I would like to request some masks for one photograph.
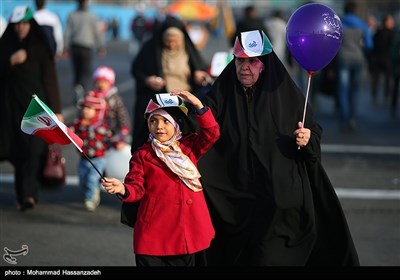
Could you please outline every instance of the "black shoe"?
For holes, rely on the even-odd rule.
[[[17,204],[17,209],[21,211],[22,212],[27,211],[25,210],[33,209],[36,204],[36,199],[33,197],[27,197],[23,200],[25,201],[21,204]]]
[[[352,119],[352,120],[349,121],[348,126],[350,130],[355,130],[356,126],[356,121]]]
[[[341,123],[340,126],[340,131],[344,133],[348,133],[354,131],[355,129],[355,124],[348,122],[350,123]]]

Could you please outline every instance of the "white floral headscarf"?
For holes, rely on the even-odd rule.
[[[169,120],[173,124],[175,128],[175,132],[173,136],[168,141],[162,142],[158,141],[150,132],[149,139],[151,142],[152,147],[158,157],[169,167],[171,171],[178,175],[180,179],[184,182],[187,187],[196,192],[202,191],[202,186],[199,179],[201,176],[197,168],[188,156],[183,153],[180,147],[180,142],[177,140],[181,139],[182,135],[179,125],[172,117],[171,115],[164,110],[158,109],[149,114],[149,119],[154,115],[159,115]]]

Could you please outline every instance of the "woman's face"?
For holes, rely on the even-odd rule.
[[[29,33],[31,26],[31,24],[27,21],[25,22],[20,22],[15,24],[14,28],[16,33],[20,40],[24,39]]]
[[[154,114],[148,120],[148,127],[150,132],[154,138],[161,142],[165,142],[169,140],[173,137],[175,132],[175,128],[173,124],[167,119],[160,115]]]
[[[264,66],[262,62],[256,57],[251,57],[249,58],[235,58],[236,73],[239,81],[244,87],[250,87],[254,85],[257,81],[261,72],[262,71]]]
[[[177,35],[167,35],[164,39],[164,44],[167,49],[171,50],[175,50],[181,47],[181,38]]]

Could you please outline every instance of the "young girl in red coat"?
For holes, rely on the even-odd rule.
[[[198,159],[211,148],[218,139],[220,134],[220,129],[210,109],[204,106],[199,99],[187,91],[174,90],[169,94],[156,94],[155,100],[150,100],[145,112],[145,116],[150,134],[148,141],[134,152],[130,161],[130,170],[125,178],[124,183],[114,178],[107,178],[102,184],[108,193],[115,194],[124,202],[131,202],[140,201],[137,220],[134,227],[133,245],[137,266],[195,266],[195,253],[202,252],[208,248],[215,234],[202,189],[197,163]],[[200,129],[199,133],[192,132],[187,135],[182,135],[188,123],[187,109],[181,100],[192,104],[196,110],[196,116]]]

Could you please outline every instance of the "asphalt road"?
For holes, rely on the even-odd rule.
[[[391,119],[386,107],[382,104],[374,108],[370,102],[368,88],[368,79],[366,75],[359,104],[359,116],[357,129],[351,133],[343,133],[338,128],[336,115],[332,98],[316,93],[314,107],[318,119],[324,130],[322,142],[323,164],[338,194],[350,227],[362,266],[396,267],[400,265],[400,118]],[[28,246],[29,251],[15,257],[16,265],[5,261],[4,254],[0,264],[4,268],[22,267],[61,266],[109,267],[118,266],[132,267],[135,263],[132,251],[132,230],[119,222],[119,202],[116,198],[105,193],[101,194],[102,201],[97,211],[92,213],[86,211],[82,202],[82,194],[77,185],[76,169],[78,158],[78,153],[73,145],[63,146],[63,153],[67,161],[67,185],[57,190],[42,190],[37,207],[32,211],[21,213],[15,210],[15,205],[12,172],[12,166],[5,162],[0,162],[0,248],[16,251],[25,249],[24,245]],[[96,58],[95,66],[103,64],[113,67],[117,75],[117,85],[128,109],[132,113],[134,97],[133,92],[134,84],[129,74],[130,63],[133,57],[132,48],[128,42],[109,42],[108,47],[108,55],[104,58]],[[77,115],[73,102],[72,81],[69,61],[58,61],[57,65],[62,94],[62,100],[66,122],[71,121]],[[209,62],[213,52],[226,49],[226,44],[219,40],[212,40],[204,51],[204,55]]]

